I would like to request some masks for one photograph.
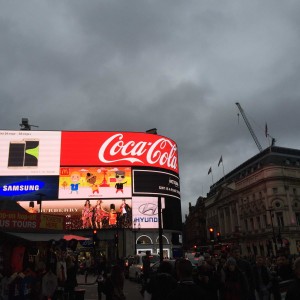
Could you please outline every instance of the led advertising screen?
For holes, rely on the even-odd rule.
[[[61,157],[61,166],[132,166],[130,167],[138,166],[159,168],[168,169],[178,174],[178,157],[177,146],[175,142],[165,137],[152,134],[129,132],[68,132],[62,132]]]
[[[158,227],[158,198],[152,197],[133,197],[132,200],[132,208],[133,222],[136,223],[136,226],[142,229],[148,228],[152,228],[157,229]],[[162,208],[162,210],[165,206],[164,198],[161,198],[161,202]]]
[[[126,198],[131,197],[131,167],[114,167],[110,168],[100,167],[64,167],[60,169],[59,190],[59,199],[82,198]]]
[[[47,201],[42,201],[42,212],[51,215],[64,216],[66,219],[66,229],[69,230],[88,229],[92,228],[96,229],[123,228],[132,228],[132,203],[131,199],[127,199],[113,199],[105,200],[97,199],[91,200],[87,199],[73,200]],[[39,206],[37,202],[31,203],[27,201],[23,201],[18,204],[31,213],[37,213]]]
[[[10,200],[15,201],[30,200],[30,201],[39,199],[40,198],[47,200],[48,199],[58,199],[58,191],[57,189],[59,176],[0,176],[0,200]]]
[[[66,216],[67,229],[104,228],[113,228],[118,225],[131,228],[133,217],[142,228],[158,228],[157,216],[148,214],[153,213],[158,197],[162,197],[180,201],[180,187],[177,144],[172,140],[159,135],[140,132],[54,131],[33,131],[29,130],[13,131],[1,130],[0,135],[0,201],[9,200],[18,202],[22,207],[31,212],[38,212],[40,208],[36,201],[42,200],[42,213]],[[97,219],[95,209],[100,200],[103,208],[101,222]],[[87,201],[92,208],[88,219],[83,216],[83,208]],[[120,207],[125,205],[128,212],[120,211]],[[113,224],[114,216],[118,223]]]
[[[180,192],[179,177],[169,172],[155,170],[151,170],[135,169],[133,172],[133,195],[143,194],[146,195],[151,195],[158,196],[156,195],[167,196],[171,196],[180,199]]]
[[[39,131],[0,131],[0,151],[1,155],[0,166],[0,176],[31,175],[59,175],[60,158],[61,132],[57,132],[49,131],[45,132]]]

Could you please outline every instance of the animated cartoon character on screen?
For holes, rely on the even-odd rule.
[[[81,177],[79,172],[75,171],[71,173],[70,177],[71,181],[70,188],[71,192],[70,193],[76,192],[78,195],[79,186]]]
[[[122,181],[124,180],[125,176],[125,172],[120,170],[119,170],[114,173],[116,173],[115,177],[116,175],[116,185],[115,183],[116,192],[117,194],[120,190],[123,194],[123,185],[127,183],[127,181],[123,182]]]
[[[91,184],[92,191],[93,195],[94,193],[98,193],[99,195],[99,186],[100,185],[96,184],[97,179],[96,175],[90,174],[92,173],[87,173],[86,177],[86,181],[90,184]]]

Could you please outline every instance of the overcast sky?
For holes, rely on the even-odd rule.
[[[156,127],[159,133],[178,143],[183,215],[187,213],[189,201],[194,205],[199,196],[206,196],[212,182],[212,175],[207,173],[211,165],[214,183],[223,176],[222,165],[217,165],[222,154],[225,174],[259,152],[235,103],[240,102],[263,148],[268,147],[268,139],[264,137],[266,121],[271,135],[276,138],[278,146],[300,149],[300,1],[264,0],[196,1],[168,0],[96,0],[6,1],[0,0],[0,129],[18,130],[21,117],[28,117],[31,124],[38,125],[40,130],[144,131]]]

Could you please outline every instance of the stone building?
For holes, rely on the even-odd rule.
[[[208,237],[208,228],[214,228],[215,233],[219,231],[222,244],[239,243],[244,255],[275,255],[281,252],[296,254],[300,252],[300,150],[273,146],[259,153],[242,164],[221,179],[211,187],[204,204],[204,212],[206,216],[206,228]]]

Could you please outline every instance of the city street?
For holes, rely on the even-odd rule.
[[[77,289],[84,289],[85,291],[85,295],[84,299],[87,300],[97,300],[98,298],[97,288],[96,277],[92,275],[89,275],[87,279],[87,283],[85,285],[85,279],[84,275],[77,275],[78,285]],[[135,282],[125,279],[124,292],[127,300],[142,300],[143,298],[140,293],[141,285]],[[106,299],[105,295],[102,294],[102,300]]]

